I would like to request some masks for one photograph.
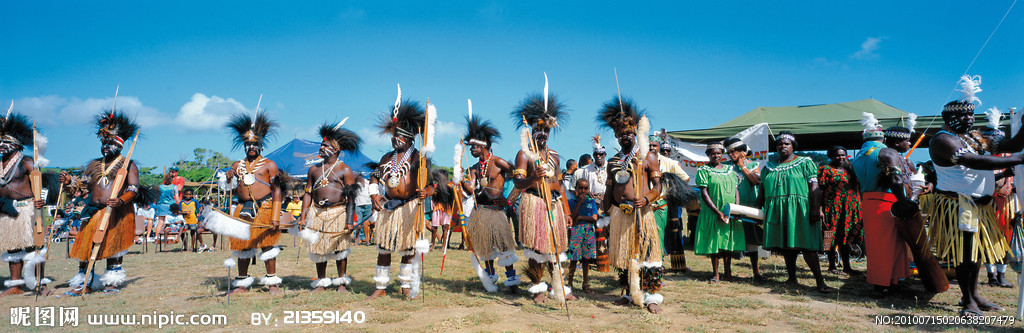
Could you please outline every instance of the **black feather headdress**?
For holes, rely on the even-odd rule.
[[[490,120],[483,120],[477,117],[466,116],[467,126],[467,132],[464,138],[464,142],[469,145],[477,144],[490,148],[492,143],[501,138],[499,131],[493,125]]]
[[[98,130],[97,135],[101,140],[106,139],[111,139],[121,144],[135,135],[139,127],[132,118],[122,111],[116,111],[112,112],[103,112],[96,116],[96,122]]]
[[[318,132],[323,141],[329,142],[334,148],[344,151],[355,151],[359,150],[362,139],[356,133],[341,127],[341,124],[334,125],[329,123],[325,123],[319,128]]]
[[[379,126],[381,134],[388,134],[399,137],[412,138],[421,132],[426,118],[426,111],[418,102],[408,99],[404,99],[396,109],[391,109],[383,114]]]
[[[634,101],[630,98],[621,99],[621,108],[619,98],[616,96],[604,103],[596,119],[602,127],[613,130],[617,136],[631,133],[636,134],[638,126],[643,115],[643,111],[638,108]]]
[[[33,132],[32,125],[27,117],[19,113],[12,113],[5,119],[0,117],[0,135],[6,140],[10,140],[15,142],[22,148],[33,143]]]
[[[272,120],[264,113],[257,111],[255,117],[245,113],[234,113],[226,126],[234,136],[233,143],[233,150],[242,147],[247,143],[254,143],[263,148],[268,138],[276,134],[276,128],[278,124]]]
[[[523,99],[511,114],[517,129],[523,128],[523,118],[533,130],[551,130],[559,128],[559,121],[567,119],[566,108],[564,104],[560,102],[556,94],[550,94],[548,101],[547,109],[545,112],[545,100],[543,95],[535,93],[529,95]]]

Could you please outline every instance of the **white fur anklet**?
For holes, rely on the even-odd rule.
[[[267,261],[273,259],[274,259],[280,254],[281,250],[279,247],[274,247],[269,250],[265,251],[264,252],[260,254],[259,259],[262,261]]]
[[[266,286],[276,286],[281,284],[283,280],[275,274],[271,275],[266,275],[260,279],[260,284]]]
[[[563,289],[566,296],[571,295],[572,290],[571,289],[571,288],[567,286],[563,286]],[[550,292],[550,296],[555,297],[556,297],[557,291],[552,288]]]
[[[654,293],[652,294],[648,293],[644,293],[644,297],[643,302],[644,305],[656,304],[660,305],[663,301],[663,296],[659,293]]]
[[[530,286],[527,291],[531,294],[536,294],[540,293],[545,292],[548,290],[548,285],[544,282],[540,282],[539,284],[535,284]]]
[[[411,288],[411,284],[413,276],[413,264],[400,264],[400,270],[398,275],[398,279],[399,279],[401,283],[400,287],[405,289]]]
[[[20,280],[8,280],[4,281],[4,285],[7,289],[8,288],[16,287],[25,285],[25,281],[22,279],[18,279]]]
[[[100,276],[100,280],[104,286],[117,287],[121,286],[127,279],[125,271],[122,269],[120,265],[116,265],[108,267],[104,274]]]
[[[325,288],[331,286],[331,279],[329,278],[323,278],[315,280],[311,283],[311,288]]]
[[[352,279],[348,274],[344,276],[332,279],[332,284],[336,286],[348,286],[352,283]]]
[[[243,277],[240,276],[235,278],[232,282],[232,287],[239,288],[243,288],[247,289],[254,283],[255,279],[251,276],[247,276]]]
[[[376,266],[376,273],[373,279],[376,285],[376,289],[381,290],[386,289],[390,281],[390,266]]]

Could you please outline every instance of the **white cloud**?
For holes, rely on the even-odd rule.
[[[29,116],[41,126],[82,125],[91,124],[95,116],[101,112],[110,110],[114,103],[113,97],[103,98],[92,98],[82,99],[73,97],[69,99],[55,95],[23,98],[15,101],[15,110]],[[155,108],[144,105],[136,96],[118,96],[116,108],[124,111],[135,118],[141,127],[155,127],[163,124],[169,119],[166,115]]]
[[[391,145],[391,140],[390,136],[378,133],[378,129],[375,127],[365,127],[357,130],[358,135],[364,140],[365,144],[374,148],[380,148],[382,147],[390,149]]]
[[[887,37],[868,37],[865,41],[861,43],[860,50],[859,50],[851,56],[852,58],[866,60],[876,59],[881,56],[875,52],[880,48],[880,42]]]
[[[437,121],[436,126],[436,132],[435,132],[438,137],[457,136],[461,134],[458,126],[453,122]]]
[[[197,93],[192,96],[191,100],[183,105],[180,109],[175,119],[175,122],[187,129],[200,131],[218,128],[227,122],[231,114],[235,112],[247,111],[245,107],[239,102],[232,98],[225,99],[217,96],[207,96],[201,93]]]

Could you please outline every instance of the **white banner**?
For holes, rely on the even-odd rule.
[[[691,177],[689,181],[690,185],[695,185],[695,177],[697,169],[705,164],[709,161],[705,153],[707,144],[688,142],[678,140],[668,137],[668,143],[674,147],[673,151],[669,156],[679,162],[686,173]],[[767,123],[760,123],[740,132],[733,136],[741,139],[753,153],[752,160],[757,161],[763,166],[763,163],[767,158],[769,151],[768,147],[769,143],[770,130]],[[729,156],[724,155],[723,159],[727,161]]]

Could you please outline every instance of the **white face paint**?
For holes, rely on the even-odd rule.
[[[20,150],[20,145],[13,141],[7,140],[0,140],[0,155],[7,155],[13,152]]]

